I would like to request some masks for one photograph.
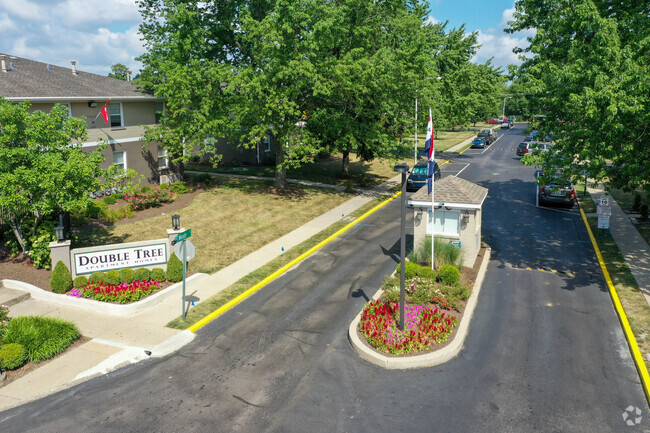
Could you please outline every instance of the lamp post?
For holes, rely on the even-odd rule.
[[[60,224],[54,228],[55,232],[55,236],[57,241],[60,242],[65,240],[65,231],[63,225]]]
[[[505,108],[506,100],[508,99],[512,99],[512,97],[505,97],[503,102],[502,117],[503,119],[505,116]]]
[[[172,220],[172,225],[174,230],[179,230],[180,226],[180,215],[175,214],[171,216]]]
[[[405,281],[405,251],[406,213],[406,178],[409,168],[405,162],[394,166],[394,171],[401,173],[402,188],[401,191],[401,222],[400,259],[400,321],[399,327],[400,331],[404,331]]]

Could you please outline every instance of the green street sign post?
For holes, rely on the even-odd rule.
[[[179,246],[182,250],[183,275],[182,286],[182,320],[185,320],[186,316],[185,298],[186,294],[186,273],[188,257],[187,256],[187,249],[186,240],[191,237],[191,229],[188,229],[178,234],[177,234],[172,243],[173,245],[179,242],[183,243]],[[194,258],[193,256],[188,259]]]
[[[188,229],[176,235],[175,240],[177,242],[183,241],[191,237],[191,229]]]

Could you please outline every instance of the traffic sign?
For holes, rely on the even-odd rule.
[[[611,216],[611,206],[609,205],[604,205],[600,204],[602,205],[597,206],[597,215],[600,216]]]
[[[182,261],[184,256],[183,248],[186,249],[185,253],[185,257],[186,261],[190,261],[195,255],[196,250],[194,245],[188,239],[183,242],[179,242],[174,245],[174,251],[177,257]]]
[[[600,229],[609,229],[610,227],[610,217],[608,216],[598,216],[598,223],[597,227]]]
[[[190,236],[191,238],[191,229],[188,229],[176,235],[175,240],[177,242],[179,242],[188,239]]]

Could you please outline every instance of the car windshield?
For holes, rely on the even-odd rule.
[[[425,166],[415,166],[412,171],[412,174],[427,174],[427,167]]]

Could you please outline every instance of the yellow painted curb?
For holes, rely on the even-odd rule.
[[[650,376],[629,323],[628,319],[624,311],[613,283],[607,269],[602,255],[589,225],[583,209],[580,209],[581,216],[586,227],[593,246],[603,274],[607,284],[615,309],[617,313],[627,340],[638,372],[640,377],[646,398],[650,405]]]
[[[298,257],[274,272],[256,284],[214,311],[199,321],[187,328],[190,332],[195,332],[245,299],[275,279],[319,249],[339,236],[364,219],[384,206],[397,197],[401,195],[401,191],[374,207],[361,216],[305,252]]]

